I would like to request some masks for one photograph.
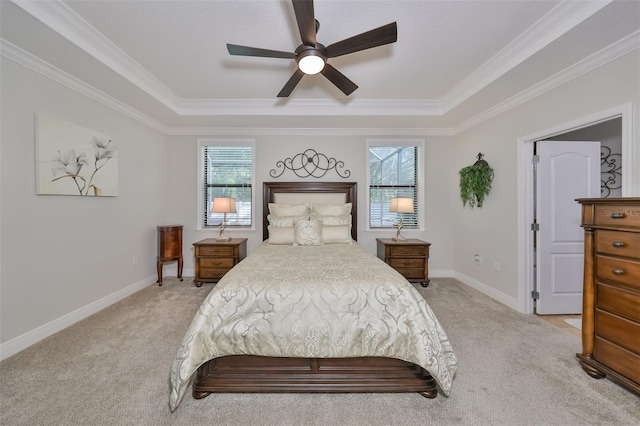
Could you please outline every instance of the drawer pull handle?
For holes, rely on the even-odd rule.
[[[624,270],[622,269],[615,269],[611,272],[613,272],[613,274],[618,275],[622,275],[624,274]]]
[[[620,248],[625,246],[625,243],[620,241],[615,241],[612,243],[613,247]]]
[[[615,212],[611,213],[610,217],[614,219],[621,219],[625,217],[625,214],[622,212]]]
[[[409,261],[402,261],[402,265],[407,266],[411,264],[411,262]]]

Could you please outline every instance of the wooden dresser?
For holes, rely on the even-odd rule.
[[[428,273],[428,264],[430,243],[417,239],[395,240],[391,239],[377,238],[377,256],[399,272],[410,282],[419,282],[423,287],[427,287],[429,282]]]
[[[178,261],[177,271],[177,275],[180,281],[182,281],[183,262],[182,247],[182,235],[183,225],[167,225],[165,226],[157,226],[158,253],[157,258],[157,282],[159,286],[162,286],[163,278],[163,263]]]
[[[584,247],[584,276],[582,334],[583,352],[576,354],[584,370],[591,376],[597,378],[609,377],[640,394],[640,198],[607,198],[603,199],[577,199],[582,206],[582,226],[585,232]]]
[[[194,283],[197,287],[201,286],[203,282],[217,282],[232,268],[239,262],[246,257],[246,238],[233,238],[227,241],[219,241],[214,238],[210,238],[193,243],[195,260],[195,272]]]

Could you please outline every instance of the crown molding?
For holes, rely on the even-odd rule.
[[[154,129],[166,134],[168,131],[168,127],[124,103],[99,90],[77,78],[5,40],[0,37],[0,56],[4,57],[35,72],[108,107],[117,111]]]
[[[174,111],[178,109],[181,99],[154,75],[148,71],[134,60],[60,0],[35,0],[29,1],[11,0],[18,6],[114,71],[166,106]]]
[[[199,128],[193,127],[183,128],[173,127],[168,130],[167,134],[174,136],[422,136],[452,136],[455,134],[453,129],[445,128],[228,128],[206,127]]]
[[[479,124],[503,113],[517,106],[579,77],[584,74],[604,65],[625,55],[635,50],[640,49],[640,31],[636,31],[628,36],[584,59],[576,63],[562,71],[553,75],[531,87],[460,124],[454,128],[454,134],[459,134]]]
[[[426,100],[379,100],[357,99],[343,101],[332,99],[260,99],[246,100],[226,99],[222,100],[206,99],[182,100],[180,108],[176,112],[180,115],[190,115],[194,116],[203,115],[230,116],[280,115],[297,116],[311,115],[326,116],[344,115],[352,116],[442,116],[442,110],[438,101]]]
[[[468,77],[443,96],[441,103],[443,114],[448,112],[478,92],[564,34],[609,4],[612,0],[585,0],[583,1],[565,1],[561,3],[489,60]]]

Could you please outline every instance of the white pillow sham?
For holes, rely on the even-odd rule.
[[[308,216],[308,210],[309,208],[307,204],[300,204],[296,205],[284,204],[269,203],[268,206],[270,214],[277,216]]]
[[[267,217],[269,224],[276,227],[290,227],[294,226],[296,222],[303,220],[308,220],[308,217],[306,215],[298,216],[277,216],[270,213]]]
[[[322,245],[322,227],[321,223],[315,220],[304,220],[302,221],[297,221],[294,226],[295,234],[294,245]]]
[[[311,213],[318,216],[341,216],[351,214],[352,207],[352,203],[338,204],[325,204],[311,203]]]
[[[330,215],[323,216],[312,214],[311,217],[312,220],[317,220],[323,224],[321,225],[350,225],[352,222],[352,214],[347,214],[338,216]]]
[[[353,242],[351,235],[351,225],[322,225],[322,240],[323,244],[352,244]]]

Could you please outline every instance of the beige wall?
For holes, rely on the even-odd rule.
[[[2,344],[33,331],[78,310],[104,307],[98,302],[134,284],[147,285],[155,270],[155,225],[164,219],[164,208],[171,198],[166,191],[167,145],[165,136],[147,127],[44,77],[3,58],[1,68],[2,106],[1,207],[1,249],[0,268],[1,307],[0,330]],[[110,136],[118,148],[119,197],[89,198],[74,196],[36,195],[34,116],[40,111]],[[136,255],[140,264],[134,267],[131,260]]]

